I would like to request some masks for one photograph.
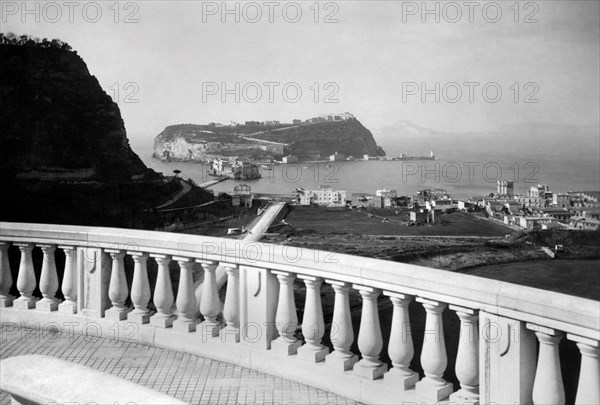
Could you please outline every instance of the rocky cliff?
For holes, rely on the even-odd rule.
[[[42,43],[30,39],[10,40],[2,36],[0,46],[0,155],[0,175],[5,178],[26,177],[34,173],[60,173],[76,177],[85,172],[85,177],[103,181],[129,180],[131,176],[145,174],[148,169],[130,147],[118,106],[103,90],[95,77],[90,74],[84,61],[66,45],[56,40]]]
[[[154,143],[154,157],[162,159],[202,161],[215,156],[235,155],[254,159],[279,158],[284,155],[293,154],[302,159],[324,158],[337,152],[346,156],[362,157],[365,153],[371,156],[384,156],[385,152],[376,143],[371,133],[356,118],[345,120],[296,125],[282,124],[276,126],[248,125],[225,126],[184,124],[169,126],[156,137]]]

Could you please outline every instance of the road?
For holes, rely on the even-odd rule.
[[[192,187],[186,181],[179,179],[179,182],[182,187],[182,189],[176,193],[163,203],[156,207],[155,207],[157,210],[168,206],[173,204],[174,203],[190,191]]]
[[[279,214],[281,210],[285,207],[286,202],[271,202],[269,206],[265,210],[250,227],[247,232],[241,238],[242,240],[249,241],[257,241],[261,239],[276,218]]]
[[[155,208],[156,209],[162,212],[171,211],[170,209],[163,209],[173,204],[188,193],[192,188],[190,184],[183,180],[179,179],[180,184],[182,187],[182,189],[176,193],[167,200]],[[221,178],[203,183],[199,185],[199,187],[206,188],[218,183],[224,181],[228,179],[228,177],[221,177]],[[185,207],[182,209],[195,208],[205,206],[214,203],[213,201],[203,204],[189,207]],[[183,208],[171,209],[173,210],[180,210]]]

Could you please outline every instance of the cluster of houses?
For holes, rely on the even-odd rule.
[[[347,156],[339,152],[335,152],[334,154],[329,155],[329,162],[344,161],[350,161],[357,160],[352,156]],[[296,155],[290,154],[282,157],[281,163],[286,164],[290,164],[299,162],[300,160]],[[314,158],[317,159],[321,159],[321,155],[315,155]],[[325,161],[325,159],[322,160]]]
[[[399,196],[397,190],[383,189],[378,190],[374,193],[352,193],[349,200],[347,196],[347,192],[343,190],[336,190],[328,186],[320,186],[319,190],[313,190],[300,188],[295,190],[295,201],[302,206],[315,205],[333,208],[369,209],[396,208],[403,208],[410,211],[410,221],[417,224],[434,223],[441,213],[457,209],[456,202],[452,201],[448,193],[440,189],[428,189],[420,190],[416,196]]]
[[[315,117],[313,117],[303,121],[299,119],[294,119],[292,123],[293,125],[312,124],[324,122],[343,121],[354,118],[353,114],[347,112],[342,113],[334,114],[326,114]]]
[[[326,114],[304,120],[298,119],[293,119],[292,123],[283,123],[277,120],[259,121],[247,121],[243,124],[232,121],[230,121],[223,123],[212,122],[207,125],[214,127],[233,127],[242,125],[249,126],[270,126],[268,127],[277,126],[299,125],[320,123],[322,122],[343,121],[354,118],[354,115],[348,112],[342,112],[344,113]]]
[[[481,197],[474,197],[467,201],[463,202],[463,208],[468,209],[476,205],[485,209],[490,217],[502,221],[508,225],[512,225],[527,229],[539,228],[544,229],[556,227],[594,230],[600,228],[600,191],[571,191],[564,193],[555,193],[551,191],[549,186],[545,184],[530,187],[529,191],[524,195],[514,193],[514,183],[505,181],[498,181],[497,194]]]
[[[457,211],[468,212],[485,210],[489,217],[509,225],[527,229],[538,229],[561,228],[592,230],[600,229],[600,191],[570,191],[566,193],[553,193],[547,185],[541,184],[530,188],[526,195],[514,194],[514,182],[498,181],[497,194],[458,200],[451,198],[450,194],[443,189],[422,189],[412,196],[400,196],[396,190],[381,189],[373,193],[352,193],[348,200],[346,191],[333,189],[328,186],[321,186],[318,190],[296,189],[296,202],[302,205],[317,205],[329,207],[370,208],[378,209],[385,208],[404,208],[409,210],[410,221],[416,224],[435,223],[441,214]]]
[[[213,160],[211,168],[209,171],[210,175],[222,177],[226,177],[237,180],[257,179],[261,177],[259,165],[251,162],[240,161],[235,157],[230,157],[229,159],[217,158]]]

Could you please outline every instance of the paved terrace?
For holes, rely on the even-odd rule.
[[[3,323],[0,329],[1,340],[0,351],[0,359],[26,354],[48,355],[85,366],[117,376],[192,404],[220,404],[356,404],[354,401],[302,384],[287,379],[266,374],[243,367],[198,356],[140,344],[133,341],[120,341],[97,337],[71,334],[66,330],[35,329],[21,328],[13,323]],[[10,404],[10,398],[7,393],[0,391],[0,404]]]

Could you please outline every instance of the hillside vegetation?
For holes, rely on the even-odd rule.
[[[0,111],[0,174],[4,177],[13,177],[20,173],[31,171],[94,169],[96,179],[107,181],[127,180],[133,175],[145,175],[148,170],[137,155],[130,148],[122,118],[118,106],[103,90],[95,77],[90,74],[84,61],[64,43],[38,42],[30,39],[12,40],[3,35],[0,47],[0,100],[2,104]]]

